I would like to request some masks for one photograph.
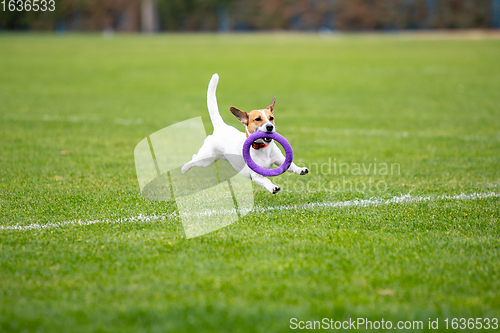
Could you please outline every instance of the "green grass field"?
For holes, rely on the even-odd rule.
[[[198,35],[116,36],[108,40],[98,35],[64,35],[0,34],[0,331],[11,332],[188,332],[256,332],[289,331],[291,317],[300,320],[367,318],[371,320],[422,321],[427,332],[429,319],[440,318],[440,330],[445,330],[444,318],[500,318],[500,39],[397,35],[334,36],[326,39],[315,35]],[[247,110],[266,107],[276,95],[276,129],[292,143],[296,163],[312,164],[309,176],[283,175],[273,179],[284,188],[276,196],[254,186],[256,210],[231,226],[197,238],[185,239],[173,202],[148,202],[141,197],[135,173],[134,146],[147,135],[182,120],[202,115],[208,134],[212,131],[206,108],[206,88],[212,73],[221,75],[217,93],[220,110],[226,122],[243,129],[227,109],[232,105]],[[398,164],[401,170],[388,175],[321,172],[321,164],[348,163],[377,163]],[[331,203],[374,198],[387,200],[409,194],[412,198],[431,197],[424,201],[360,206],[311,208],[311,203]],[[311,187],[307,192],[306,181],[386,184],[378,191]],[[29,228],[58,222],[105,221],[86,225],[65,224],[46,228]],[[120,219],[140,216],[161,215],[162,219],[116,222]],[[278,211],[265,208],[298,206]],[[469,197],[478,192],[482,198]]]

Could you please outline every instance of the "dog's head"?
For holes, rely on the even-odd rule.
[[[272,102],[266,109],[254,110],[248,113],[239,109],[234,107],[230,107],[230,110],[237,119],[244,125],[248,135],[250,135],[257,131],[261,131],[267,133],[271,133],[275,132],[275,119],[273,114],[274,110],[275,102],[276,98],[274,98]],[[272,140],[268,138],[261,139],[266,143],[270,143]]]

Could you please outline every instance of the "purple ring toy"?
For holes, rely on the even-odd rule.
[[[287,140],[281,135],[275,132],[273,133],[267,133],[260,131],[256,131],[248,137],[245,141],[243,145],[243,157],[249,168],[255,172],[262,175],[267,177],[276,176],[280,175],[286,171],[287,171],[291,164],[293,159],[293,154],[291,146]],[[260,166],[255,163],[252,159],[250,155],[250,148],[253,142],[262,138],[270,138],[276,141],[281,144],[284,149],[286,154],[285,161],[280,167],[273,169],[267,169]]]

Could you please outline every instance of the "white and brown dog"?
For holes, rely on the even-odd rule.
[[[183,174],[194,166],[201,167],[206,167],[221,159],[228,161],[239,173],[274,194],[279,192],[280,188],[274,184],[267,178],[251,170],[243,160],[242,151],[243,144],[247,136],[257,131],[268,133],[275,132],[275,119],[274,115],[275,97],[267,109],[255,110],[248,113],[237,108],[230,106],[230,112],[244,125],[246,133],[241,132],[224,122],[219,112],[216,97],[216,92],[219,76],[215,73],[211,79],[207,93],[207,103],[210,116],[214,129],[213,134],[207,137],[197,154],[193,155],[192,160],[184,164],[181,170]],[[250,153],[253,160],[261,167],[270,168],[273,164],[279,166],[283,164],[286,159],[273,140],[265,138],[256,141],[252,146]],[[309,170],[305,167],[301,168],[292,162],[288,171],[301,175],[307,174]]]

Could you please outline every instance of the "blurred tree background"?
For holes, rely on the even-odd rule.
[[[117,31],[209,31],[288,30],[313,31],[320,30],[362,31],[367,30],[424,29],[460,29],[500,27],[500,0],[56,0],[56,10],[52,12],[12,11],[0,9],[0,30],[27,30],[92,31],[104,30]]]

